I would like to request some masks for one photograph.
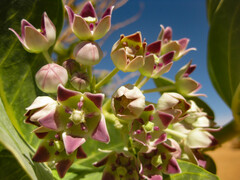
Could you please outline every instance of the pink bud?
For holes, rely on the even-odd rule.
[[[48,64],[44,66],[37,72],[35,77],[36,83],[39,89],[46,93],[53,93],[57,92],[57,88],[59,84],[65,85],[67,83],[68,79],[68,77],[67,70],[61,66],[57,65],[59,64],[51,63],[53,64]]]

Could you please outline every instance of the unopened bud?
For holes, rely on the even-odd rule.
[[[83,90],[87,88],[89,84],[89,82],[88,77],[86,73],[82,73],[78,72],[79,73],[74,73],[71,79],[71,81],[70,81],[73,87],[78,90]]]
[[[79,63],[78,63],[73,59],[67,59],[67,60],[63,62],[62,66],[68,71],[68,73],[72,75],[73,74],[79,71],[80,71],[80,67]]]
[[[77,62],[84,65],[88,65],[89,66],[98,64],[101,60],[103,56],[103,53],[100,47],[97,43],[88,41],[84,41],[84,42],[79,43],[75,48],[73,53],[75,57]]]
[[[46,93],[53,93],[57,92],[57,88],[59,84],[65,85],[67,83],[68,79],[68,77],[67,70],[58,64],[52,63],[44,66],[37,72],[35,77],[36,83],[39,89]]]

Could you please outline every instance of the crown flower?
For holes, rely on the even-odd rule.
[[[139,69],[140,72],[145,76],[152,78],[157,78],[161,76],[163,74],[168,72],[171,68],[173,63],[172,60],[174,56],[175,52],[176,51],[172,51],[160,56],[161,52],[161,41],[157,41],[148,45],[146,49],[145,62],[145,63],[142,68]]]
[[[120,70],[124,72],[132,72],[136,71],[144,65],[144,56],[145,52],[146,42],[142,42],[142,37],[140,32],[135,33],[128,36],[121,35],[119,40],[113,45],[111,53],[111,58],[115,66]]]
[[[93,41],[97,40],[101,38],[110,30],[111,24],[111,17],[112,11],[114,7],[112,6],[107,9],[102,16],[100,20],[99,21],[95,11],[95,10],[91,2],[89,1],[87,2],[86,2],[81,11],[80,14],[75,14],[70,7],[66,6],[65,7],[67,11],[71,28],[74,34],[81,40],[88,40]]]
[[[47,14],[45,11],[42,17],[42,25],[40,30],[36,29],[34,26],[24,19],[21,22],[21,36],[18,35],[16,31],[11,28],[9,28],[17,37],[22,44],[25,50],[31,53],[39,53],[48,50],[50,46],[52,46],[54,44],[56,37],[56,29],[54,25],[47,15]]]

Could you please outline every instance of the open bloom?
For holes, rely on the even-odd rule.
[[[144,110],[140,117],[134,120],[131,125],[130,132],[130,136],[133,138],[135,146],[140,148],[144,145],[147,152],[154,150],[152,149],[156,149],[158,144],[162,143],[167,140],[167,136],[165,132],[164,131],[168,126],[170,124],[174,117],[170,114],[158,111],[155,112],[155,110],[154,106],[150,104]]]
[[[40,30],[36,29],[34,26],[24,19],[21,22],[21,36],[19,36],[16,32],[16,31],[11,28],[9,28],[17,37],[22,44],[25,49],[26,50],[31,53],[39,53],[48,50],[50,46],[51,46],[54,44],[56,37],[56,30],[54,25],[47,15],[47,14],[45,11],[42,17],[42,25]]]
[[[145,152],[144,149],[141,149],[138,154],[138,156],[140,163],[140,169],[139,174],[140,174],[142,178],[149,180],[162,180],[162,174],[172,174],[181,173],[181,170],[176,159],[172,154],[173,153],[177,151],[176,147],[172,146],[171,145],[171,144],[162,143],[158,145],[156,149],[149,152]]]
[[[119,40],[113,45],[111,53],[111,58],[115,66],[120,70],[124,72],[132,72],[136,71],[144,65],[144,59],[146,42],[142,42],[141,32],[137,32],[128,36],[121,35]]]
[[[190,77],[188,76],[195,70],[196,66],[197,65],[191,65],[192,60],[190,62],[181,68],[178,72],[175,77],[175,81],[176,81],[175,85],[178,92],[186,96],[205,96],[202,94],[193,94],[201,88],[201,84],[194,80]]]
[[[161,56],[160,57],[161,49],[161,41],[157,41],[148,45],[146,49],[145,62],[145,63],[142,68],[139,69],[140,72],[145,76],[152,78],[157,78],[161,76],[163,74],[168,72],[172,66],[173,62],[172,61],[175,52],[173,51],[167,53]]]
[[[70,7],[66,6],[65,7],[67,11],[69,18],[69,22],[73,32],[80,40],[88,40],[93,41],[97,40],[101,38],[110,30],[111,24],[111,16],[113,8],[113,6],[109,7],[104,13],[99,21],[98,20],[95,10],[91,2],[89,1],[85,3],[85,4],[79,15],[74,13]]]
[[[106,143],[108,143],[110,140],[105,121],[105,119],[101,111],[101,108],[104,96],[103,94],[82,93],[66,89],[61,85],[59,84],[57,94],[57,102],[48,97],[38,97],[31,106],[27,108],[27,113],[24,115],[27,116],[26,122],[34,124],[38,126],[33,132],[41,139],[43,140],[36,153],[33,158],[34,161],[40,162],[55,161],[55,164],[60,177],[63,177],[73,162],[75,157],[80,158],[86,157],[86,155],[81,147],[86,141],[89,138]]]
[[[128,120],[132,120],[139,117],[143,111],[145,107],[145,97],[140,90],[136,87],[130,84],[126,84],[128,85],[122,86],[113,94],[112,99],[112,108],[116,116],[122,119]]]
[[[175,52],[173,60],[177,61],[178,60],[183,56],[187,54],[189,51],[196,50],[196,48],[192,48],[186,49],[189,42],[189,39],[187,38],[183,38],[179,40],[172,40],[172,29],[169,27],[164,28],[164,26],[163,25],[159,25],[161,26],[161,31],[158,37],[158,39],[162,41],[162,45],[161,54],[165,54],[172,51],[176,51]]]

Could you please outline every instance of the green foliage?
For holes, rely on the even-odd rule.
[[[55,25],[58,34],[60,33],[63,23],[63,5],[61,0],[50,1],[46,0],[13,0],[15,1],[2,0],[0,3],[0,17],[1,15],[0,24],[1,22],[0,30],[1,34],[0,47],[0,96],[10,120],[21,136],[35,148],[39,142],[33,133],[29,134],[33,129],[33,127],[23,123],[25,110],[33,101],[37,95],[41,95],[42,94],[35,85],[34,78],[36,73],[42,65],[46,64],[44,57],[40,54],[31,54],[25,51],[20,42],[12,32],[7,29],[11,27],[21,34],[21,19],[25,18],[27,20],[37,28],[41,28],[41,17],[44,11],[46,11],[48,15]],[[52,10],[54,6],[54,12]]]
[[[2,102],[0,98],[0,111],[1,115],[0,128],[0,143],[4,145],[17,159],[19,163],[26,172],[29,177],[34,180],[43,179],[48,180],[52,179],[52,176],[50,172],[47,167],[42,164],[33,162],[31,159],[33,154],[33,151],[27,143],[21,138],[16,130],[11,123],[5,110]],[[16,177],[20,177],[23,176],[25,180],[27,177],[25,178],[26,174],[17,166],[19,166],[13,158],[13,157],[8,151],[4,150],[0,152],[1,158],[1,162],[0,166],[2,167],[5,166],[5,168],[0,168],[0,174],[4,175],[0,177],[5,177],[5,175],[8,175],[10,180],[11,179],[16,179]],[[19,169],[18,176],[11,177],[12,172],[13,173],[14,169]],[[8,157],[9,161],[6,161]],[[6,164],[3,163],[5,162]]]
[[[181,168],[182,173],[170,175],[170,179],[173,180],[184,180],[182,179],[191,180],[218,180],[219,178],[215,175],[198,166],[186,161],[178,160],[178,162]]]
[[[240,65],[240,53],[239,49],[240,45],[240,0],[223,0],[219,2],[219,4],[215,1],[207,0],[208,8],[208,13],[210,24],[209,38],[208,45],[208,68],[211,79],[214,86],[217,91],[221,97],[229,107],[231,107],[232,101],[233,96],[235,92],[240,81],[240,73],[239,69]]]

